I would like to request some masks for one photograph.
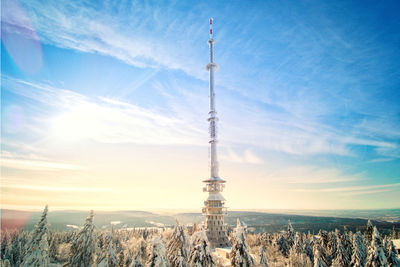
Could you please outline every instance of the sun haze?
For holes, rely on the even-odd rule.
[[[218,120],[218,148],[219,174],[227,183],[224,193],[229,209],[369,209],[400,208],[400,87],[399,72],[400,66],[398,4],[394,2],[255,1],[251,2],[193,1],[142,2],[138,1],[24,1],[3,0],[2,5],[1,84],[1,208],[28,210],[40,209],[47,204],[54,210],[192,209],[199,212],[203,204],[202,180],[209,178],[208,139],[208,74],[205,67],[208,62],[208,18],[214,17],[215,61],[219,66],[215,79]]]

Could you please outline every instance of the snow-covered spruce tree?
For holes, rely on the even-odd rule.
[[[314,245],[313,250],[314,259],[313,264],[314,267],[328,267],[328,265],[325,254],[324,249],[321,245],[320,241],[318,239],[314,239],[313,244]]]
[[[15,232],[11,239],[11,243],[8,246],[9,253],[8,258],[9,256],[10,264],[13,266],[19,266],[22,260],[23,254],[22,248],[21,237],[23,235],[22,232]]]
[[[364,267],[365,265],[366,255],[366,251],[363,237],[360,232],[357,232],[357,233],[353,235],[353,252],[351,262],[351,266],[358,267]]]
[[[328,255],[331,260],[335,259],[337,256],[337,250],[338,242],[339,232],[336,228],[335,232],[329,232],[328,235],[328,252],[327,250]]]
[[[389,240],[388,253],[387,261],[389,266],[391,267],[400,266],[400,259],[398,258],[398,254],[396,249],[394,245],[392,240],[390,242]]]
[[[237,220],[237,225],[235,229],[235,232],[233,240],[233,245],[230,254],[231,261],[231,265],[235,267],[245,267],[254,266],[255,262],[253,258],[250,254],[248,245],[247,244],[245,233],[245,230],[243,226],[242,227],[238,218]]]
[[[1,266],[6,267],[11,267],[11,265],[9,259],[5,259],[4,262],[3,260]]]
[[[209,246],[207,237],[204,229],[201,229],[203,230],[197,232],[192,235],[190,256],[189,257],[189,266],[192,267],[198,267],[207,266],[211,267],[215,266],[215,262],[211,253],[211,250]]]
[[[123,250],[122,251],[122,248],[118,254],[117,258],[118,262],[118,266],[120,267],[124,267],[125,263],[125,255]]]
[[[137,256],[136,256],[132,263],[130,265],[126,265],[126,266],[133,267],[143,267],[142,263],[141,262],[139,257]]]
[[[34,230],[32,231],[31,236],[26,246],[26,252],[23,260],[20,267],[45,267],[49,266],[49,249],[48,236],[49,232],[48,228],[47,219],[48,206],[46,205],[38,224],[36,225]]]
[[[345,262],[346,265],[350,265],[351,261],[352,254],[353,250],[353,248],[349,235],[347,231],[345,231],[341,238],[343,249],[344,247],[344,254],[343,254]]]
[[[300,234],[297,231],[294,238],[294,243],[291,249],[294,253],[298,255],[302,255],[304,253],[303,246]]]
[[[288,248],[290,249],[294,244],[295,233],[292,225],[290,220],[288,220],[287,237]]]
[[[371,244],[373,235],[374,227],[371,221],[370,220],[369,218],[368,220],[365,233],[364,234],[364,235],[367,245],[368,248]]]
[[[397,239],[397,234],[395,230],[395,229],[394,225],[392,231],[391,236],[391,240]]]
[[[264,244],[261,248],[260,246],[260,261],[259,265],[262,267],[268,267],[268,261],[267,254],[267,250],[265,245]]]
[[[99,260],[98,259],[98,263],[97,267],[117,267],[118,265],[117,257],[116,252],[114,245],[112,236],[108,236],[107,238],[108,244],[107,249],[103,251],[103,252]]]
[[[328,250],[328,246],[329,242],[328,232],[324,230],[320,230],[318,234],[319,238],[320,244],[324,249],[324,250]]]
[[[170,262],[172,267],[184,267],[188,266],[188,254],[189,241],[187,236],[185,232],[185,227],[181,225],[176,220],[176,224],[174,228],[172,236],[167,245],[167,250],[168,258]]]
[[[146,245],[147,247],[146,241],[142,238],[140,238],[138,242],[137,251],[137,256],[141,261],[142,262],[146,262],[147,253],[146,252]]]
[[[170,265],[167,255],[166,247],[165,246],[161,238],[159,237],[154,237],[150,242],[149,249],[148,247],[149,254],[148,258],[147,267],[169,267]]]
[[[369,267],[376,267],[381,266],[379,267],[384,267],[388,266],[386,257],[383,250],[382,244],[382,240],[378,231],[376,227],[373,228],[373,233],[371,246],[369,250],[369,253],[366,266]]]
[[[282,253],[286,258],[289,254],[289,250],[288,245],[286,238],[282,235],[280,235],[276,241],[276,244],[278,248]]]
[[[69,266],[84,267],[92,266],[94,262],[96,244],[94,232],[93,217],[94,216],[93,211],[90,211],[85,223],[83,227],[79,232],[75,240],[73,240],[70,251]]]
[[[36,248],[32,250],[31,249],[31,253],[25,255],[24,259],[21,265],[23,267],[45,267],[49,266],[49,255],[48,251],[49,247],[48,245],[47,234],[45,233],[40,240],[38,245],[34,247]]]
[[[310,260],[312,262],[314,261],[313,248],[313,247],[309,239],[307,239],[309,238],[305,239],[303,249],[304,253]]]
[[[383,240],[383,244],[382,246],[386,257],[388,257],[389,245],[388,239],[386,235]]]
[[[342,239],[338,237],[337,243],[337,247],[336,258],[334,258],[332,262],[332,266],[336,267],[349,266],[349,265],[346,258],[346,251],[343,245],[343,243]]]
[[[294,267],[312,266],[311,259],[304,253],[303,246],[300,234],[297,231],[295,236],[294,243],[294,244],[290,250],[289,257],[289,266]]]
[[[133,254],[132,250],[128,247],[126,250],[126,253],[124,258],[124,262],[123,266],[129,267],[134,260],[133,255]]]
[[[57,261],[57,246],[58,248],[57,240],[54,233],[53,235],[52,233],[51,242],[50,240],[49,255],[50,259],[54,261]]]

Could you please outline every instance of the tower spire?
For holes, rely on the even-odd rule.
[[[210,39],[214,39],[212,37],[213,32],[212,31],[212,26],[213,18],[210,18],[209,22],[210,20]]]
[[[227,212],[224,206],[225,200],[221,193],[223,190],[225,181],[219,177],[218,171],[217,150],[217,124],[218,118],[216,117],[215,100],[215,91],[214,72],[218,69],[218,65],[214,63],[214,42],[212,25],[213,27],[213,19],[210,17],[210,37],[208,41],[210,52],[210,61],[207,65],[206,68],[209,73],[209,119],[208,117],[210,138],[209,142],[210,146],[210,178],[203,181],[207,185],[202,189],[209,194],[204,204],[203,213],[206,217],[205,226],[208,239],[212,247],[227,247],[229,244],[227,233],[227,226],[224,222],[224,216]]]

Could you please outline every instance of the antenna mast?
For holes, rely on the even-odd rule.
[[[214,43],[212,25],[213,27],[213,19],[210,17],[210,37],[208,41],[210,52],[210,61],[207,65],[206,68],[209,73],[209,108],[210,108],[208,121],[209,123],[209,130],[210,138],[209,142],[210,146],[210,178],[202,182],[207,183],[203,190],[208,193],[208,196],[205,202],[204,201],[205,206],[202,210],[206,217],[205,226],[207,236],[210,243],[213,248],[218,247],[227,247],[229,244],[227,233],[227,226],[224,222],[224,216],[227,212],[226,206],[224,208],[225,200],[221,193],[224,188],[225,181],[219,177],[218,171],[217,150],[217,123],[218,119],[216,116],[215,103],[214,72],[218,69],[218,65],[214,63],[213,53]]]

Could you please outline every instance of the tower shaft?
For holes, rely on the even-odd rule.
[[[221,194],[223,190],[225,181],[219,177],[218,171],[217,150],[217,124],[218,118],[216,117],[215,100],[215,89],[214,74],[218,67],[214,62],[214,44],[215,42],[213,38],[212,27],[212,19],[210,19],[210,38],[208,42],[210,50],[210,61],[205,68],[209,71],[209,108],[210,108],[208,121],[209,123],[209,130],[210,138],[209,142],[210,146],[210,178],[204,181],[206,185],[203,190],[209,194],[204,204],[203,213],[206,217],[205,224],[206,233],[212,247],[225,247],[229,246],[229,243],[227,235],[227,226],[224,222],[224,216],[226,213],[226,209],[224,206],[225,200]]]

